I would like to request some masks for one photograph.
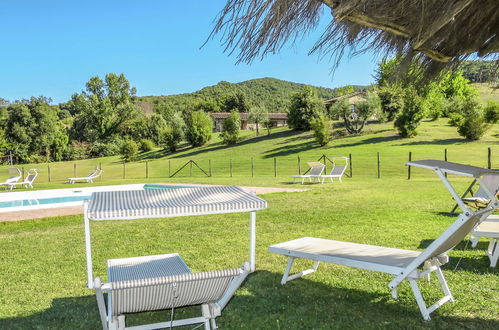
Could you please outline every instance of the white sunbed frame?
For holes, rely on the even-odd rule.
[[[29,188],[33,189],[33,183],[37,177],[38,173],[36,169],[29,169],[28,174],[25,179],[21,182],[17,181],[9,183],[5,183],[6,186],[7,184],[7,189],[12,190],[18,185],[24,185],[25,188]]]
[[[254,272],[256,267],[256,211],[267,208],[267,202],[253,193],[248,193],[237,187],[224,186],[220,187],[211,186],[207,187],[153,190],[131,191],[93,192],[90,202],[84,201],[84,218],[85,246],[87,269],[87,288],[96,290],[96,296],[103,329],[152,329],[202,323],[206,329],[216,328],[215,318],[220,315],[221,311],[249,273]],[[167,218],[181,216],[188,216],[246,212],[250,212],[249,241],[249,261],[245,262],[238,275],[234,277],[219,300],[215,302],[201,302],[203,316],[194,318],[125,328],[125,314],[114,315],[110,309],[107,313],[102,291],[108,291],[108,297],[113,293],[113,283],[102,283],[99,277],[94,278],[93,273],[90,220],[98,221],[107,220],[128,220],[150,218]],[[125,278],[125,287],[140,289],[146,287],[153,288],[155,284],[161,285],[169,281],[171,276],[186,274],[191,272],[177,254],[178,263],[185,266],[185,271],[180,272],[165,271],[156,277],[146,276],[138,280]],[[131,265],[136,259],[140,259],[140,264],[151,262],[151,266],[141,270],[141,274],[153,273],[158,274],[154,269],[155,265],[151,261],[158,256],[144,256],[131,258],[108,260],[108,277],[110,272],[110,261]],[[153,289],[149,294],[155,294]],[[174,267],[178,270],[179,266]]]
[[[318,161],[313,161],[315,162],[307,162],[307,164],[310,168],[308,174],[298,175],[294,175],[290,176],[293,178],[293,183],[297,183],[296,180],[298,179],[302,179],[301,184],[304,184],[305,179],[310,179],[308,180],[312,183],[314,178],[315,179],[316,179],[319,184],[320,180],[322,174],[325,169],[326,165]]]
[[[490,267],[496,267],[499,256],[499,215],[490,215],[487,219],[483,221],[471,232],[470,236],[470,240],[472,244],[472,247],[477,247],[478,242],[481,237],[490,238],[489,244],[486,253],[490,261]]]
[[[77,181],[84,181],[88,183],[93,183],[93,180],[97,178],[104,172],[102,169],[98,168],[96,168],[92,173],[85,177],[79,177],[67,178],[68,182],[68,183],[73,184]]]
[[[18,182],[22,177],[22,172],[17,168],[10,168],[9,170],[12,175],[14,170],[15,171],[17,172],[16,175],[11,176],[4,181],[5,182],[0,183],[0,185],[2,185],[6,186],[6,189],[8,189],[12,190],[12,184]]]
[[[267,251],[284,255],[289,257],[288,263],[282,279],[281,284],[316,271],[321,261],[336,264],[391,274],[395,276],[388,286],[392,291],[392,298],[397,299],[397,286],[405,280],[409,282],[421,313],[425,320],[431,320],[430,314],[448,301],[453,301],[453,297],[442,272],[440,266],[448,262],[447,252],[464,239],[473,228],[499,207],[499,202],[491,192],[484,186],[484,192],[491,199],[486,207],[477,211],[471,211],[461,199],[445,176],[445,173],[450,173],[473,177],[480,182],[483,174],[491,171],[489,170],[459,164],[430,160],[425,161],[409,162],[407,165],[432,169],[437,173],[451,194],[463,211],[452,225],[407,265],[398,266],[382,261],[383,256],[376,262],[370,262],[342,252],[333,250],[344,242],[328,240],[323,240],[324,250],[312,249],[311,245],[320,239],[304,237],[299,239],[270,246]],[[445,296],[428,308],[420,291],[416,280],[423,277],[427,278],[434,271]],[[312,268],[290,275],[291,268],[296,258],[310,259],[314,261]],[[412,251],[386,248],[361,244],[349,243],[353,247],[358,246],[359,249],[376,249],[382,253],[386,250],[385,257],[389,257],[393,252],[403,254],[418,252]],[[422,271],[417,268],[423,267]]]
[[[333,157],[333,167],[330,172],[331,173],[327,174],[320,175],[321,180],[322,178],[322,182],[323,184],[326,178],[330,178],[331,182],[334,182],[332,178],[337,178],[341,183],[342,181],[342,177],[344,174],[348,166],[348,158],[346,157]],[[343,161],[346,163],[343,165],[338,165],[335,163],[339,160]]]

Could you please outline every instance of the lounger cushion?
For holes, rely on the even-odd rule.
[[[474,234],[478,236],[489,237],[499,238],[499,221],[497,220],[491,220],[487,219],[479,225],[479,227],[473,231],[473,235]]]
[[[309,237],[304,237],[298,239],[274,245],[269,248],[269,251],[287,255],[290,255],[285,251],[294,251],[301,252],[308,255],[310,259],[316,259],[312,256],[317,255],[327,256],[383,265],[402,268],[405,267],[418,256],[421,252],[415,251],[383,247],[372,245],[362,244]]]

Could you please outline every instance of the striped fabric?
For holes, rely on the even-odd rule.
[[[108,260],[108,278],[109,282],[114,282],[135,280],[168,276],[179,275],[187,273],[191,273],[191,271],[180,256],[176,253],[170,254],[147,256]]]
[[[125,313],[159,310],[168,309],[174,307],[194,305],[216,302],[221,298],[234,278],[242,273],[242,269],[229,269],[223,270],[198,273],[193,273],[162,277],[141,279],[128,281],[112,282],[110,294],[111,312],[113,316],[116,316]]]
[[[254,211],[267,208],[267,202],[262,199],[235,186],[215,186],[213,187],[205,187],[170,189],[144,190],[97,192],[93,192],[87,211],[88,219],[97,220],[123,220],[139,218],[168,217],[177,216],[245,212]]]

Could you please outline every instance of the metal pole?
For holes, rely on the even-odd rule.
[[[252,211],[251,213],[250,211],[250,271],[253,272],[256,270],[256,211]]]
[[[491,147],[488,147],[488,169],[491,169]]]
[[[301,162],[299,154],[298,157],[298,175],[301,175]]]
[[[277,161],[275,156],[274,159],[274,176],[277,177]]]
[[[349,157],[349,161],[350,173],[350,177],[352,177],[353,173],[352,175],[353,171],[352,173],[352,155],[350,152]]]
[[[448,159],[447,152],[447,148],[445,148],[444,151],[444,159],[447,163]],[[447,172],[444,173],[444,174],[447,179]]]
[[[254,176],[254,160],[252,156],[251,158],[251,174],[253,178]]]
[[[48,171],[48,181],[50,184],[51,180],[51,175],[50,166],[48,163],[47,167]]]
[[[190,172],[189,176],[192,177],[192,169],[193,165],[192,164],[192,160],[190,160],[190,167],[189,172],[190,170],[189,174]]]
[[[378,174],[378,178],[380,178],[380,154],[378,151],[377,156],[377,166]]]
[[[411,178],[411,167],[409,164],[408,169],[408,180],[412,179]],[[412,152],[409,152],[409,162],[413,161],[412,160]]]

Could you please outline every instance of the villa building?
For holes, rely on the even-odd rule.
[[[287,113],[269,113],[268,117],[271,122],[271,127],[279,127],[287,125]],[[214,121],[214,131],[218,132],[222,131],[222,124],[224,119],[228,117],[231,113],[225,112],[214,113],[216,112],[210,114]],[[249,123],[249,113],[239,113],[241,120],[241,125],[240,129],[243,130],[254,129],[254,124]]]

